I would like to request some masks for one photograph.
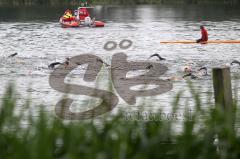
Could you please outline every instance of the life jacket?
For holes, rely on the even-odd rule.
[[[201,36],[201,41],[208,41],[208,33],[206,29],[205,28],[201,30],[202,38]]]
[[[73,18],[73,15],[70,13],[65,13],[63,17],[65,19]]]

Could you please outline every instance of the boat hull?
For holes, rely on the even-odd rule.
[[[67,21],[67,22],[62,20],[64,19],[62,18],[61,17],[59,21],[62,27],[65,28],[77,27],[84,26],[88,26],[90,25],[85,25],[84,22],[76,21]],[[99,21],[95,21],[93,25],[90,27],[104,27],[105,26],[104,22]]]
[[[94,23],[94,27],[104,27],[105,25],[103,22],[99,21],[95,21]]]
[[[62,20],[64,19],[60,18],[60,21],[59,21],[62,27],[65,28],[75,27],[79,27],[80,25],[81,24],[77,21],[68,21],[66,22]]]

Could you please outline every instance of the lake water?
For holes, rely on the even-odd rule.
[[[47,67],[51,62],[62,61],[67,57],[72,57],[83,54],[93,54],[103,59],[105,62],[110,63],[113,55],[120,52],[124,52],[130,61],[145,61],[160,62],[153,58],[149,60],[148,57],[156,52],[167,59],[163,64],[167,66],[169,70],[162,77],[183,76],[182,68],[187,65],[191,65],[194,70],[204,66],[209,69],[209,74],[211,74],[211,68],[220,66],[229,63],[233,60],[240,60],[240,44],[215,44],[201,45],[197,44],[189,45],[185,45],[177,44],[173,45],[167,44],[160,44],[160,41],[189,40],[194,40],[200,37],[199,25],[205,25],[209,32],[209,39],[222,39],[226,40],[231,39],[235,40],[240,39],[240,9],[221,6],[147,6],[121,7],[106,7],[96,6],[94,13],[96,19],[106,22],[106,27],[102,28],[70,28],[66,29],[62,28],[58,22],[59,18],[66,8],[50,8],[46,7],[18,8],[0,8],[0,79],[1,83],[0,94],[1,98],[9,81],[14,81],[18,92],[19,104],[24,103],[29,97],[34,105],[44,104],[49,112],[54,113],[54,105],[62,98],[63,94],[50,88],[48,80],[49,75],[52,71]],[[180,107],[182,111],[187,101],[192,106],[193,100],[189,92],[187,80],[173,81],[173,89],[169,92],[158,96],[143,98],[137,98],[137,104],[130,106],[119,97],[120,102],[113,112],[123,109],[127,111],[133,111],[138,110],[145,102],[144,109],[151,110],[162,109],[168,113],[171,109],[171,104],[175,96],[179,91],[183,91]],[[89,83],[82,80],[85,66],[80,66],[75,76],[70,76],[66,82],[84,85],[106,89],[109,74],[106,68],[103,68],[99,76],[97,84],[95,82]],[[201,93],[201,97],[205,103],[208,98],[208,91],[212,92],[212,82],[210,76],[197,80],[192,80],[195,86]],[[109,41],[114,41],[119,44],[123,39],[130,39],[133,43],[132,47],[126,50],[121,50],[118,46],[115,50],[109,51],[104,50],[104,45]],[[89,109],[94,106],[88,102],[92,98],[85,96],[69,95],[75,99],[75,104],[80,104],[79,111]],[[231,70],[233,77],[233,86],[239,83],[240,66],[233,66]],[[7,56],[14,53],[19,53],[15,58],[7,58]],[[100,102],[100,99],[94,102]]]

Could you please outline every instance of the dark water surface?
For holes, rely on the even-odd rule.
[[[141,19],[145,19],[154,20],[158,21],[158,20],[166,18],[178,20],[187,20],[200,21],[208,20],[217,21],[233,19],[240,19],[240,7],[216,5],[169,5],[140,5],[136,6],[111,6],[113,7],[96,6],[94,10],[90,9],[94,16],[101,20],[105,20],[121,22],[132,21],[141,21]],[[76,9],[77,7],[70,6],[70,7],[65,6],[65,7],[36,6],[34,7],[0,7],[0,21],[8,21],[13,22],[20,21],[18,22],[42,21],[51,22],[58,21],[58,19],[61,15],[66,9]]]

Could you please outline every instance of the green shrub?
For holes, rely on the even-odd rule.
[[[130,159],[169,158],[180,159],[193,158],[212,159],[216,158],[229,159],[240,158],[240,139],[234,129],[231,129],[225,119],[224,113],[210,104],[209,109],[203,109],[199,94],[191,88],[192,95],[195,100],[195,105],[191,120],[187,118],[182,122],[158,120],[159,121],[130,120],[126,121],[123,112],[119,112],[119,114],[110,118],[104,118],[94,119],[87,121],[63,121],[45,112],[43,106],[33,118],[29,106],[29,102],[20,108],[16,104],[13,86],[10,86],[7,90],[1,104],[0,111],[0,159],[16,159],[20,158],[43,159],[61,158],[66,159],[84,158],[95,159]],[[172,114],[178,112],[178,104],[181,99],[181,94],[178,94],[173,104]],[[175,130],[176,123],[182,125],[182,130],[177,132]],[[186,113],[188,109],[186,106]]]

